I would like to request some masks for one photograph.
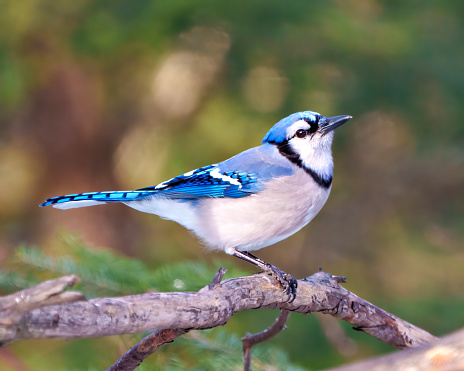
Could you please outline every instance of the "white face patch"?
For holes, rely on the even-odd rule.
[[[289,144],[292,148],[299,156],[304,166],[313,170],[324,177],[328,177],[332,175],[333,171],[333,160],[331,152],[331,147],[334,133],[330,132],[323,136],[318,132],[310,134],[303,138],[293,137],[289,142]],[[307,129],[309,125],[306,122],[306,127],[301,127],[297,129]]]
[[[305,121],[303,120],[299,120],[297,121],[287,128],[286,133],[286,138],[291,138],[295,135],[296,131],[301,129],[306,130],[310,129],[310,125]]]
[[[226,175],[222,174],[219,169],[218,167],[211,171],[210,174],[213,178],[220,179],[224,181],[238,186],[241,187],[241,183],[238,180]]]

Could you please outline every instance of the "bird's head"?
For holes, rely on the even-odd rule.
[[[352,117],[347,115],[331,117],[325,117],[316,112],[308,111],[303,111],[291,115],[281,120],[270,129],[263,139],[262,143],[269,143],[277,146],[280,152],[292,161],[300,166],[320,173],[324,178],[332,175],[333,165],[331,151],[331,146],[335,129],[348,121]]]

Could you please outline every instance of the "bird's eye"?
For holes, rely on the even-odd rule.
[[[297,130],[295,135],[299,138],[303,138],[306,137],[307,133],[307,131],[302,129],[298,129],[300,130]]]

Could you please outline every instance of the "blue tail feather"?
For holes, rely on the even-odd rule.
[[[119,202],[130,201],[139,199],[143,199],[150,196],[154,192],[150,192],[144,191],[145,192],[133,191],[113,191],[111,192],[90,192],[77,194],[73,194],[55,197],[45,200],[45,202],[39,205],[41,207],[75,201],[99,201],[107,203],[110,202]]]

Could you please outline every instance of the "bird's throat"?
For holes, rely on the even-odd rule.
[[[280,153],[290,161],[301,168],[312,177],[315,182],[320,186],[326,189],[330,188],[332,182],[333,176],[325,176],[319,172],[316,171],[310,167],[306,166],[303,162],[301,158],[295,150],[291,146],[288,142],[279,143],[279,144],[275,143]]]

